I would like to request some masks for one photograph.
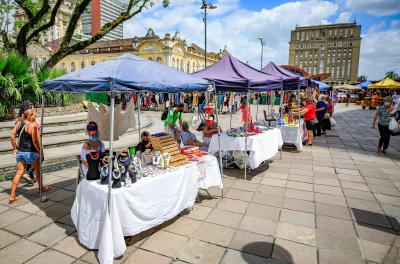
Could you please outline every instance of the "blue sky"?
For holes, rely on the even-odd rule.
[[[400,72],[400,0],[346,0],[326,1],[316,0],[294,1],[270,0],[208,0],[219,7],[210,11],[208,35],[208,43],[209,51],[218,51],[226,45],[228,50],[236,57],[256,67],[260,66],[260,46],[258,37],[262,37],[268,42],[263,55],[264,62],[273,61],[279,64],[288,64],[288,43],[290,36],[290,32],[297,24],[302,26],[334,23],[339,22],[350,22],[355,19],[362,27],[362,40],[359,75],[365,74],[371,79],[381,79],[386,71],[393,70]],[[124,38],[144,35],[149,27],[153,28],[158,35],[162,36],[167,32],[173,33],[179,29],[182,38],[186,39],[188,44],[193,42],[203,47],[204,29],[200,7],[200,0],[170,0],[171,5],[167,8],[163,8],[158,4],[124,24]]]

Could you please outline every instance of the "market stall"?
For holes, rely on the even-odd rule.
[[[216,158],[208,155],[200,155],[194,160],[196,152],[192,152],[190,156],[172,147],[174,143],[172,136],[164,133],[154,134],[154,149],[159,151],[150,156],[148,152],[129,155],[123,151],[117,154],[113,148],[114,128],[114,105],[116,93],[148,91],[176,93],[185,92],[208,91],[211,83],[160,64],[129,54],[125,54],[118,58],[109,60],[81,70],[70,73],[56,79],[45,82],[44,91],[80,93],[93,92],[108,92],[111,98],[110,109],[110,139],[107,159],[103,157],[101,168],[99,172],[99,179],[89,180],[84,180],[78,185],[76,197],[71,213],[73,221],[77,229],[80,242],[90,249],[99,249],[98,255],[100,263],[112,263],[113,259],[123,254],[125,250],[124,236],[134,235],[174,217],[186,208],[193,206],[199,188],[207,188],[211,186],[216,186],[222,189],[222,178]],[[43,115],[41,129],[43,129]]]
[[[244,109],[244,117],[245,123],[243,124],[244,128],[244,135],[243,140],[238,140],[243,143],[243,144],[240,150],[247,153],[248,149],[248,138],[249,120],[251,120],[249,108],[249,94],[251,93],[272,90],[281,90],[283,86],[284,80],[280,77],[278,77],[268,74],[259,71],[233,57],[232,55],[228,54],[216,63],[200,71],[193,73],[194,76],[199,77],[214,82],[215,86],[217,92],[238,92],[246,94],[246,101]],[[276,143],[264,148],[257,148],[251,152],[254,157],[256,150],[261,157],[267,157],[272,158],[267,154],[273,152],[277,153],[279,149],[279,140],[275,137],[271,137],[269,141],[278,141]],[[244,168],[245,172],[244,178],[247,179],[247,155],[245,155],[246,159]],[[274,147],[274,149],[268,149],[268,147]],[[221,145],[220,149],[225,147]],[[256,161],[253,165],[257,163]]]

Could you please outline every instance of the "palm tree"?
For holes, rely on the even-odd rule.
[[[9,114],[16,102],[27,100],[35,101],[38,99],[41,90],[38,81],[37,77],[33,71],[31,65],[31,60],[27,58],[23,58],[14,52],[10,54],[0,54],[0,118],[4,118],[8,114]]]
[[[357,82],[361,82],[360,83],[367,81],[367,76],[366,75],[362,75],[357,78]]]
[[[394,80],[398,78],[399,76],[394,70],[392,71],[390,71],[386,73],[385,78],[387,78],[394,79]]]

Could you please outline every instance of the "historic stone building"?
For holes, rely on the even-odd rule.
[[[73,11],[76,1],[77,0],[64,0],[58,11],[54,25],[48,29],[48,30],[41,34],[40,39],[41,45],[64,37],[65,33]],[[23,20],[21,21],[26,21],[27,17],[24,11],[18,6],[17,7],[14,16],[14,21]],[[82,24],[80,19],[77,24],[75,29],[74,34],[79,36],[82,35]],[[49,1],[53,4],[56,1]]]
[[[187,45],[186,41],[182,39],[178,31],[172,36],[168,33],[162,38],[155,34],[154,30],[150,28],[145,37],[137,37],[126,39],[103,41],[99,41],[80,51],[66,57],[59,62],[56,67],[64,69],[69,72],[84,68],[121,55],[125,53],[131,53],[140,56],[149,60],[159,62],[179,70],[190,73],[197,71],[201,69],[205,68],[204,50],[195,44]],[[218,53],[210,52],[207,55],[207,64],[208,66],[216,62],[227,53],[226,47],[221,52],[221,49]],[[57,41],[45,45],[53,50],[57,50]]]
[[[313,75],[317,74],[330,73],[330,76],[324,81],[331,84],[336,84],[353,83],[357,81],[360,53],[361,35],[361,26],[354,23],[345,23],[325,25],[298,27],[291,31],[291,38],[289,44],[289,65],[303,69]]]

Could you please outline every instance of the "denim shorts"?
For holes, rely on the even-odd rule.
[[[39,157],[38,153],[34,152],[18,152],[16,156],[16,159],[17,163],[21,161],[23,161],[27,164],[31,164],[35,162]]]

